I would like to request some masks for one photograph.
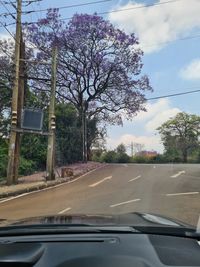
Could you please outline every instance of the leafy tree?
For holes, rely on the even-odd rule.
[[[57,154],[58,164],[70,163],[76,161],[82,160],[82,152],[81,129],[81,124],[78,112],[72,104],[61,103],[56,105],[56,121],[57,127],[56,132]],[[100,127],[98,130],[98,122],[96,118],[87,121],[88,134],[87,135],[88,143],[87,141],[88,149],[88,156],[91,156],[91,148],[94,143],[99,139],[102,133]]]
[[[120,153],[118,154],[117,154],[116,158],[116,162],[119,163],[129,163],[130,161],[130,157],[125,153]]]
[[[196,115],[190,114],[184,113],[186,112],[180,112],[182,113],[178,113],[175,117],[170,119],[161,125],[158,129],[159,132],[161,136],[163,144],[165,148],[165,153],[168,154],[172,151],[178,156],[181,155],[182,159],[183,162],[187,162],[188,156],[189,153],[198,147],[199,147],[200,125],[200,117]]]
[[[108,151],[102,154],[101,159],[102,162],[111,163],[115,163],[117,162],[116,158],[117,160],[117,154],[113,149],[112,151]]]
[[[68,23],[61,21],[57,8],[49,10],[45,19],[38,20],[38,22],[28,27],[26,31],[28,40],[38,47],[40,51],[37,54],[37,60],[48,60],[53,46],[57,46],[59,51],[58,56],[57,79],[57,92],[58,98],[62,97],[68,102],[72,103],[78,111],[82,122],[83,154],[86,155],[87,142],[85,128],[85,121],[95,117],[114,123],[122,123],[121,110],[128,118],[132,118],[139,110],[144,110],[143,104],[145,100],[144,91],[151,89],[147,75],[141,76],[143,52],[138,47],[138,41],[134,34],[129,35],[122,31],[114,27],[111,23],[96,15],[76,14]],[[49,65],[40,64],[37,68],[31,68],[29,72],[38,77],[45,77],[50,80],[51,70]],[[33,81],[31,86],[39,90],[49,91],[49,83],[45,83],[38,81]]]
[[[57,164],[60,165],[73,162],[76,161],[81,160],[81,153],[82,149],[81,136],[80,124],[77,112],[73,106],[74,105],[62,103],[56,106],[56,123],[57,127],[56,128],[56,156]]]
[[[137,111],[143,109],[143,104],[145,100],[144,95],[144,90],[151,90],[149,83],[148,77],[140,75],[142,68],[142,58],[143,52],[135,46],[138,45],[138,41],[134,34],[127,35],[122,31],[114,27],[111,23],[96,15],[77,14],[67,23],[60,21],[60,17],[56,8],[48,11],[46,18],[40,20],[27,28],[27,39],[36,45],[40,50],[37,54],[37,60],[48,60],[52,46],[57,45],[59,49],[57,75],[57,92],[76,107],[80,114],[87,113],[89,117],[99,113],[106,121],[110,119],[121,122],[121,115],[120,111],[125,111],[129,118],[134,116]],[[41,64],[34,70],[37,76],[50,78],[51,70],[49,66]],[[33,86],[40,88],[41,84],[36,81]],[[43,84],[42,87],[48,89],[48,87]]]
[[[126,153],[126,148],[124,144],[122,143],[123,144],[119,144],[116,149],[116,151],[118,154],[122,154]]]

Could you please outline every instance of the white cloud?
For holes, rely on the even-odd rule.
[[[109,19],[127,32],[135,32],[139,36],[139,40],[141,44],[142,49],[146,52],[152,52],[160,49],[165,45],[161,43],[163,43],[175,40],[180,37],[184,36],[194,29],[200,28],[200,18],[199,14],[200,6],[200,0],[191,0],[189,1],[183,0],[179,1],[176,1],[168,4],[164,4],[152,6],[146,8],[142,8],[145,4],[138,3],[137,1],[131,1],[123,6],[119,4],[115,7],[113,7],[113,10],[131,8],[136,7],[137,9],[120,12],[114,12],[109,14]],[[165,2],[165,0],[159,0],[154,3],[161,3]]]
[[[10,35],[6,33],[0,33],[0,39],[1,41],[8,40],[12,39]]]
[[[183,79],[190,80],[200,80],[200,58],[196,58],[198,59],[195,59],[186,66],[180,71],[180,74]]]
[[[141,136],[137,136],[129,134],[125,134],[120,137],[121,138],[115,139],[108,139],[107,141],[109,145],[110,148],[114,149],[114,148],[121,143],[125,144],[126,146],[130,146],[130,144],[131,142],[143,144],[144,145],[144,149],[149,150],[156,150],[157,152],[161,152],[163,151],[163,147],[161,143],[160,137],[158,135],[152,136],[144,136],[146,135]]]
[[[177,108],[170,108],[168,109],[158,113],[150,120],[149,120],[145,126],[146,130],[149,132],[155,132],[156,129],[163,123],[172,117],[174,117],[177,113],[181,112],[181,110]]]
[[[137,117],[134,118],[132,122],[128,121],[124,121],[123,131],[124,133],[114,138],[112,138],[112,130],[115,134],[117,130],[117,126],[111,128],[109,136],[111,137],[107,139],[107,145],[108,149],[112,149],[121,143],[128,145],[132,142],[144,144],[145,145],[145,149],[150,150],[155,150],[159,152],[163,152],[163,147],[161,143],[160,137],[156,129],[163,123],[181,111],[180,108],[172,107],[169,99],[160,99],[153,103],[148,103],[146,106],[147,112],[140,112]],[[135,129],[137,130],[138,127],[140,129],[139,133],[135,134]],[[141,136],[140,134],[141,131]]]
[[[168,99],[160,99],[154,103],[150,103],[150,102],[146,104],[145,109],[146,107],[146,112],[144,111],[140,111],[137,116],[132,120],[136,121],[141,121],[149,119],[153,117],[159,113],[157,112],[165,111],[165,110],[170,108],[169,101]]]

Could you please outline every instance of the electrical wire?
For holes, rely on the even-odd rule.
[[[100,0],[98,1],[88,2],[80,4],[69,5],[65,6],[57,7],[56,9],[65,9],[77,7],[92,5],[101,3],[106,2],[113,1],[111,0]],[[24,11],[23,10],[22,15],[25,15],[33,13],[48,11],[50,9],[54,9],[54,8],[49,7],[51,8],[39,9],[41,10],[34,10]],[[5,14],[1,14],[1,16],[11,15],[15,15],[17,13],[7,13],[9,14],[3,13]],[[181,0],[177,0],[175,1],[179,1]]]
[[[16,39],[14,35],[9,31],[11,30],[8,30],[6,26],[0,21],[0,25],[2,25],[2,26],[9,34],[16,42]]]
[[[59,11],[61,9],[65,9],[77,7],[91,5],[100,3],[112,1],[113,0],[100,0],[98,1],[88,2],[80,4],[76,4],[65,6],[58,7]],[[50,9],[54,9],[52,8],[45,8],[47,9],[43,9],[37,10],[27,11],[27,14],[38,12],[42,12],[47,11]],[[177,1],[179,0],[175,0]]]
[[[109,11],[102,12],[96,13],[99,15],[109,14],[111,13],[127,11],[132,10],[146,8],[154,6],[159,6],[161,5],[168,4],[176,2],[182,1],[184,0],[169,0],[171,1],[167,1],[158,3],[154,3],[141,6],[138,6],[122,9],[113,10]],[[58,7],[58,9],[62,9],[76,7],[88,5],[95,4],[103,2],[113,1],[111,0],[100,0],[102,1],[90,2],[81,4],[77,4],[69,6]],[[27,13],[39,12],[48,11],[49,8],[40,10],[27,11]],[[63,20],[67,20],[72,18],[64,18],[66,19],[61,19]]]
[[[11,14],[11,17],[15,20],[16,20],[15,16],[14,16],[3,2],[3,1],[0,0],[0,2],[4,7],[7,11],[10,16]]]
[[[159,3],[145,4],[147,5],[138,6],[127,8],[114,10],[108,11],[98,13],[96,14],[101,15],[113,13],[126,11],[139,9],[148,8],[150,7],[163,5],[172,3],[182,1],[184,0],[171,0],[169,1],[164,1]]]
[[[113,13],[126,11],[138,9],[144,8],[148,8],[154,6],[158,6],[166,4],[175,3],[173,2],[185,1],[183,0],[171,0],[169,1],[165,1],[165,2],[149,4],[141,6],[132,7],[124,9],[120,9],[108,11],[100,12],[95,12],[96,15],[103,15]],[[103,1],[91,2],[95,4],[98,3],[108,1],[113,1],[111,0],[101,0]],[[62,21],[69,20],[73,18],[71,17],[66,17],[68,18],[59,19]],[[46,9],[35,11],[34,12],[44,11],[48,11],[49,7],[48,9]],[[60,7],[60,8],[57,9],[65,8],[67,7]],[[38,22],[33,22],[31,23],[30,24],[34,23],[33,24],[37,23]],[[83,5],[88,4],[90,3],[84,3],[86,4],[81,4]],[[68,7],[73,7],[73,5],[69,6]],[[30,23],[26,23],[27,24],[29,24]],[[77,4],[76,6],[78,6]],[[27,12],[29,12],[28,10]]]
[[[192,94],[195,93],[200,92],[200,89],[196,89],[198,90],[194,90],[182,92],[173,94],[166,95],[154,97],[148,98],[146,99],[147,101],[161,99],[166,98],[179,96],[188,94]],[[197,88],[199,88],[198,86]]]

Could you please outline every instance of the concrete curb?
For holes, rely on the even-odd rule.
[[[66,178],[61,178],[58,180],[41,182],[41,184],[37,185],[33,185],[29,187],[27,184],[27,188],[18,189],[15,191],[10,192],[0,193],[0,199],[5,199],[9,197],[13,197],[27,193],[34,192],[38,192],[43,189],[54,187],[60,184],[64,184],[68,183],[81,176],[106,166],[107,165],[103,165],[86,171],[70,177]]]

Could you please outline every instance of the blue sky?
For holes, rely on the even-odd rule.
[[[165,4],[166,0],[147,1],[125,1],[114,0],[103,3],[60,10],[63,18],[71,17],[75,12],[82,13],[89,13],[109,11],[126,8],[130,8],[130,11],[117,12],[104,15],[104,17],[110,20],[114,24],[129,33],[134,31],[139,39],[144,52],[143,62],[144,62],[143,72],[149,76],[154,92],[147,94],[147,98],[157,96],[193,90],[200,88],[200,0],[178,0]],[[193,94],[170,98],[151,101],[147,101],[147,113],[141,113],[131,121],[124,121],[124,127],[114,126],[108,128],[107,148],[113,148],[119,143],[124,142],[127,146],[132,142],[140,143],[144,144],[146,149],[153,150],[162,151],[162,146],[158,135],[155,130],[159,125],[170,117],[176,115],[177,112],[184,111],[197,114],[200,114],[199,101],[200,97],[200,93]],[[59,7],[68,5],[81,4],[89,2],[96,2],[96,0],[81,0],[77,1],[67,0],[59,0],[55,1],[43,0],[39,4],[35,3],[26,8],[36,10],[51,7]],[[39,12],[35,14],[23,16],[23,20],[34,21],[44,16],[46,12]],[[142,5],[156,3],[161,4],[149,7],[143,8]],[[6,12],[5,8],[1,6],[0,13]],[[0,32],[1,36],[7,33],[0,28]],[[1,21],[11,22],[11,20],[0,18]],[[187,40],[180,40],[191,36],[195,37]],[[12,27],[9,28],[12,32]]]

